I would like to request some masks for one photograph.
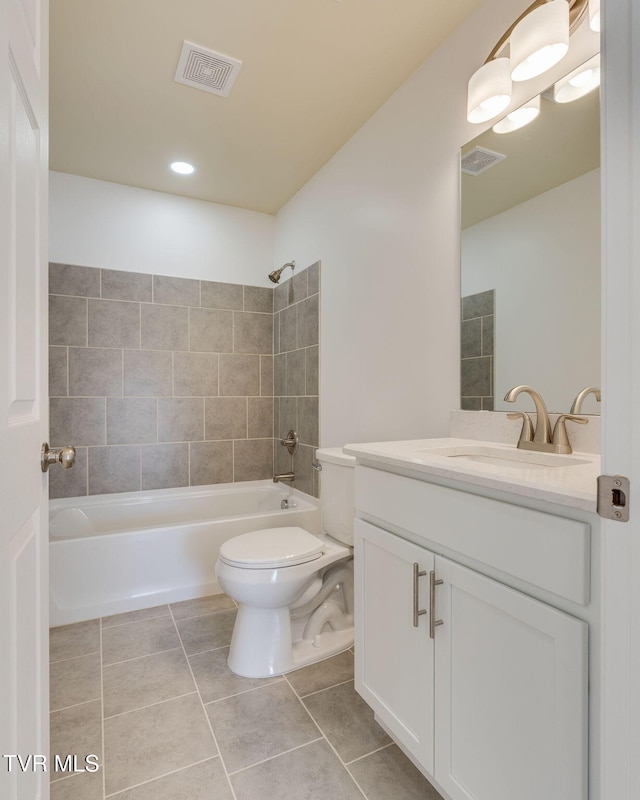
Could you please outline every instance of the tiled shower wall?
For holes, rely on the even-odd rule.
[[[489,290],[483,292],[463,297],[461,303],[461,410],[494,410],[494,366],[495,300],[495,290]]]
[[[269,478],[273,475],[274,429],[273,365],[273,289],[56,264],[50,266],[50,445],[74,444],[77,450],[77,464],[72,470],[53,469],[50,473],[50,494],[55,497],[164,488]]]
[[[320,263],[318,262],[276,287],[274,294],[274,389],[276,442],[275,449],[275,464],[278,472],[288,472],[291,466],[290,455],[278,442],[291,429],[298,431],[300,444],[294,459],[295,488],[318,497],[317,472],[311,467],[319,440],[319,331]]]

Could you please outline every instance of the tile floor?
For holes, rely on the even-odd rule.
[[[51,755],[78,754],[80,768],[86,755],[98,754],[102,769],[93,773],[51,773],[51,800],[192,800],[424,800],[442,799],[376,723],[372,712],[353,688],[353,653],[349,650],[325,661],[273,679],[248,679],[235,676],[227,667],[226,660],[235,614],[235,603],[223,594],[51,629]]]

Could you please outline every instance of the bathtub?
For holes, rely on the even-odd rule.
[[[210,595],[220,591],[214,569],[220,547],[229,538],[248,531],[284,526],[300,526],[313,533],[320,533],[320,514],[317,501],[308,495],[271,481],[254,481],[241,483],[61,499],[50,501],[50,625],[56,626],[167,603]],[[289,502],[290,508],[281,509],[283,499]]]

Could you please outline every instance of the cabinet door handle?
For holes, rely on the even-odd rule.
[[[436,586],[443,584],[443,579],[436,579],[435,571],[431,570],[429,574],[430,590],[430,619],[429,632],[430,638],[435,639],[435,628],[438,626],[443,624],[443,620],[436,619]]]
[[[426,575],[426,571],[420,571],[419,563],[415,562],[413,564],[413,626],[417,628],[419,625],[419,617],[427,613],[426,609],[419,609],[419,578]]]

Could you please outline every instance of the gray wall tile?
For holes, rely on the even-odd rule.
[[[105,398],[50,398],[50,445],[55,446],[73,445],[77,446],[106,444]]]
[[[186,306],[200,306],[200,281],[191,279],[153,275],[153,302],[160,304]]]
[[[87,495],[88,490],[87,473],[88,456],[86,447],[76,447],[76,460],[74,466],[69,469],[64,469],[57,467],[49,470],[49,492],[51,498],[76,497]]]
[[[157,442],[157,398],[107,398],[107,445],[136,444]]]
[[[68,352],[67,347],[49,346],[49,395],[53,397],[58,396],[66,396],[68,393]]]
[[[300,444],[294,460],[294,471],[295,477],[293,487],[310,495],[314,495],[313,469],[312,465],[315,448],[311,446]]]
[[[183,442],[204,440],[204,398],[164,398],[158,398],[158,442]]]
[[[313,346],[305,349],[306,361],[306,395],[319,395],[319,346]]]
[[[112,300],[99,300],[89,299],[88,304],[88,347],[140,348],[140,305],[136,303]]]
[[[247,312],[236,312],[233,316],[233,349],[235,353],[272,354],[273,319],[271,314]]]
[[[49,263],[49,293],[53,295],[71,295],[81,297],[100,297],[100,272],[94,268],[56,263]]]
[[[491,315],[482,318],[482,355],[494,355],[494,332],[495,322],[494,324],[495,316]]]
[[[260,357],[256,355],[222,354],[219,358],[219,395],[224,396],[255,396],[260,395]]]
[[[114,270],[101,269],[102,289],[102,298],[120,300],[144,302],[152,302],[152,275],[148,274],[127,272]]]
[[[273,314],[273,289],[265,287],[244,286],[244,304],[243,309],[246,311],[252,311]]]
[[[274,312],[280,311],[289,305],[289,279],[286,282],[278,284],[273,291],[274,291]]]
[[[276,438],[284,438],[289,430],[293,429],[297,431],[298,427],[298,397],[280,397],[277,421]]]
[[[482,355],[482,322],[480,317],[467,320],[463,320],[461,324],[461,354],[462,358],[476,357]]]
[[[233,312],[225,310],[189,308],[190,339],[189,350],[201,352],[232,352],[233,346]]]
[[[482,410],[489,411],[494,411],[494,397],[482,397]]]
[[[298,305],[296,304],[287,308],[280,312],[280,352],[286,352],[297,348],[298,334]],[[310,342],[312,345],[314,342]]]
[[[87,300],[79,297],[69,297],[50,295],[49,300],[49,345],[76,346],[87,346]]]
[[[494,313],[494,300],[495,290],[489,290],[484,292],[473,294],[462,298],[462,319],[469,319],[475,317],[490,315]]]
[[[158,306],[151,304],[141,304],[141,348],[152,350],[189,350],[189,321],[187,308],[175,306]]]
[[[185,486],[189,486],[189,444],[184,443],[180,444],[168,444],[146,445],[141,447],[142,483],[142,490],[170,488]]]
[[[301,443],[317,447],[319,446],[319,406],[317,397],[299,397],[298,402],[298,432]]]
[[[247,438],[247,397],[214,397],[205,399],[205,439],[210,440],[234,439]]]
[[[206,485],[233,482],[233,441],[208,441],[200,443],[190,443],[190,485]]]
[[[320,271],[321,261],[316,262],[307,269],[308,279],[308,292],[309,296],[320,292]]]
[[[89,448],[89,464],[88,468],[89,482],[89,495],[112,493],[135,491],[140,490],[140,448],[136,446],[121,446],[95,447]]]
[[[272,397],[265,397],[255,398],[251,397],[247,399],[248,405],[248,438],[265,438],[274,436],[274,406]]]
[[[280,353],[280,314],[277,313],[273,315],[273,355]]]
[[[292,279],[294,303],[304,299],[308,296],[308,270],[306,269],[301,272],[293,275]]]
[[[462,367],[461,372],[461,393],[463,397],[486,396],[491,396],[492,391],[491,384],[491,357],[481,357],[477,358],[463,359],[461,363]]]
[[[279,354],[274,356],[274,396],[286,395],[287,363],[287,354]]]
[[[214,353],[207,353],[175,352],[174,357],[174,395],[195,397],[202,396],[214,396],[218,394],[218,355]]]
[[[126,396],[167,396],[172,394],[172,353],[168,351],[124,350],[124,392]]]
[[[481,397],[461,397],[461,410],[481,410],[482,406]]]
[[[74,396],[123,396],[123,355],[122,350],[94,348],[79,348],[71,347],[69,351],[69,395]]]
[[[262,355],[260,359],[260,367],[261,387],[260,392],[262,396],[273,396],[274,380],[274,365],[273,356]]]
[[[292,396],[298,396],[305,395],[306,391],[306,355],[305,350],[296,350],[287,353],[287,369],[286,394]]]
[[[319,295],[313,295],[300,303],[298,307],[298,332],[297,347],[305,347],[318,344],[319,340]]]
[[[239,440],[234,442],[234,480],[239,481],[261,480],[273,477],[273,439],[261,439]]]
[[[243,310],[243,288],[241,285],[218,282],[201,281],[201,306],[210,308],[236,310]]]

